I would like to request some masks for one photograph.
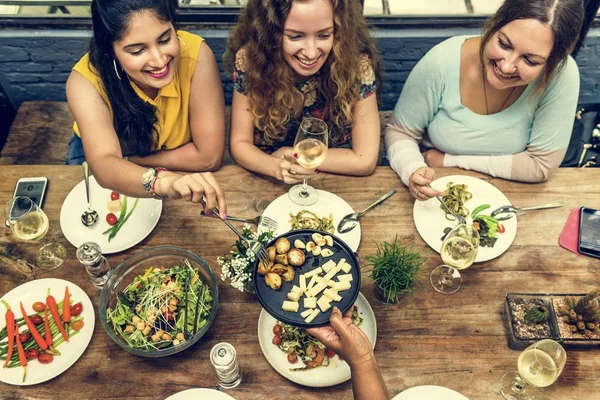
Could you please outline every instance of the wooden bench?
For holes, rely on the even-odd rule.
[[[66,102],[46,101],[28,101],[21,104],[11,128],[6,142],[0,154],[0,164],[55,165],[64,164],[68,147],[68,143],[73,134],[73,117]],[[228,140],[226,142],[226,150],[224,155],[223,164],[235,164],[228,151]],[[392,112],[388,111],[381,111],[380,116],[383,129]],[[229,133],[230,107],[226,106],[226,134],[227,140]],[[378,164],[381,165],[384,152],[384,145],[382,139]]]

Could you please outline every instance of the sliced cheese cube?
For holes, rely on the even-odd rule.
[[[312,312],[305,320],[306,323],[309,323],[313,321],[316,316],[320,313],[320,310],[315,308]]]
[[[312,277],[307,285],[307,289],[306,289],[305,293],[308,293],[313,286],[314,286],[316,282],[316,277],[318,276],[314,275],[316,276],[312,276]]]
[[[318,267],[304,274],[307,279],[311,277],[319,274],[323,271],[321,267]]]
[[[307,297],[305,298],[304,299],[304,308],[312,308],[310,309],[316,308],[317,304],[316,298],[314,297]]]
[[[113,200],[107,203],[107,207],[110,212],[114,213],[118,213],[121,211],[122,207],[122,206],[119,199],[115,199],[117,200]]]
[[[299,308],[299,303],[296,301],[284,301],[282,307],[282,308],[284,311],[293,312],[297,312]]]
[[[301,296],[304,292],[304,290],[302,288],[295,285],[294,284],[291,290],[293,292],[298,292]]]
[[[330,299],[326,296],[322,296],[317,302],[317,304],[323,313],[324,312],[325,312],[331,308],[331,299]]]
[[[303,293],[305,292],[307,288],[306,281],[306,277],[303,273],[303,275],[300,275],[299,280],[300,287]]]
[[[341,258],[337,264],[336,266],[340,268],[340,270],[346,261],[346,259],[345,258]]]
[[[322,291],[326,288],[327,288],[327,284],[324,282],[318,282],[313,288],[309,290],[310,295],[314,297],[315,296],[316,296]],[[335,283],[334,286],[335,288]]]
[[[344,273],[349,274],[352,269],[352,267],[350,263],[344,262],[341,268]]]
[[[301,294],[297,292],[293,291],[292,291],[287,294],[287,298],[293,302],[298,302],[301,296]]]
[[[329,260],[324,264],[320,267],[324,270],[322,271],[329,272],[333,267],[337,266],[336,265],[335,261],[331,260]]]
[[[342,298],[335,290],[331,289],[325,289],[323,293],[323,296],[327,297],[333,301],[339,302]]]
[[[333,268],[328,272],[326,274],[324,277],[324,280],[327,281],[331,280],[341,269],[341,267],[336,266]]]
[[[327,286],[332,287],[333,287],[333,286],[335,282],[336,281],[330,280],[328,281],[327,282]]]
[[[317,276],[315,279],[316,283],[325,283],[326,285],[327,280],[323,279],[325,278],[321,276]]]
[[[305,311],[301,312],[300,316],[301,315],[304,318],[308,317],[313,311],[313,309],[306,309]]]
[[[341,274],[343,275],[338,275],[337,277],[340,282],[345,280],[350,282],[353,281],[353,277],[352,274]]]
[[[351,287],[351,283],[347,281],[343,281],[339,282],[335,282],[333,288],[334,289],[339,292],[340,291],[349,290]]]

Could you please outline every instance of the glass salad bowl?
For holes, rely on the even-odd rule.
[[[110,273],[108,280],[101,292],[99,302],[99,315],[101,323],[110,338],[122,348],[136,355],[147,357],[161,357],[175,354],[188,348],[199,340],[208,330],[215,319],[218,307],[218,289],[216,277],[206,262],[199,256],[182,248],[170,246],[159,246],[138,252],[124,261]]]

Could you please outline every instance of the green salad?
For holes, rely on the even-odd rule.
[[[210,314],[212,305],[212,295],[210,289],[200,278],[197,268],[193,268],[187,259],[180,265],[175,265],[169,268],[161,267],[149,267],[143,275],[138,275],[122,292],[117,294],[117,302],[114,309],[110,308],[107,311],[108,320],[112,322],[114,331],[132,348],[143,349],[161,349],[179,345],[183,343],[191,337],[207,323],[207,319]]]

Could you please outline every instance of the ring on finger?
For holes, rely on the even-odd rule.
[[[288,171],[291,175],[295,175],[298,173],[292,170],[292,165],[294,164],[291,164],[288,169]]]
[[[420,193],[421,192],[417,189],[415,189],[415,196],[418,197]]]

